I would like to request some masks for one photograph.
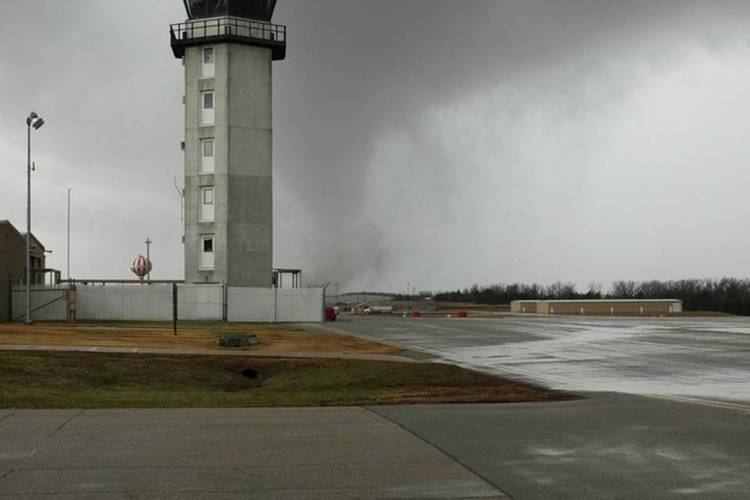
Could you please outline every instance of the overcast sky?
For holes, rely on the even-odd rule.
[[[404,291],[407,281],[420,290],[454,289],[477,283],[574,281],[581,289],[594,282],[697,277],[748,276],[750,251],[750,2],[628,1],[279,0],[273,22],[288,25],[288,59],[274,63],[274,265],[303,268],[305,283],[340,283],[340,289]],[[25,225],[25,117],[35,109],[48,123],[34,134],[33,231],[52,251],[47,264],[65,271],[66,193],[72,187],[72,276],[130,279],[129,263],[152,238],[153,278],[182,278],[183,270],[179,200],[173,179],[182,185],[183,73],[169,46],[168,25],[185,19],[181,0],[1,0],[0,35],[0,219],[9,219],[22,231]]]

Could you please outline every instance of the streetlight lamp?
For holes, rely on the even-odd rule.
[[[27,126],[27,221],[26,244],[26,315],[25,324],[31,324],[30,303],[31,260],[31,246],[30,242],[31,234],[31,144],[31,132],[32,126],[36,131],[44,125],[44,121],[37,113],[32,111],[26,120]]]

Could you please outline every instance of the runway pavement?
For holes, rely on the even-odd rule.
[[[506,498],[498,489],[432,445],[410,433],[397,424],[363,408],[298,408],[292,409],[77,410],[44,410],[0,411],[0,498],[26,499],[223,498],[325,499],[340,498]]]
[[[608,499],[745,499],[750,485],[750,417],[738,411],[612,393],[587,395],[587,399],[550,403],[479,405],[412,405],[346,408],[123,410],[48,410],[0,411],[0,499],[28,499],[223,498],[324,499],[347,498],[486,498],[591,500]]]
[[[337,329],[393,342],[428,353],[439,359],[497,374],[510,375],[558,389],[574,391],[605,391],[743,402],[750,402],[750,319],[740,318],[699,319],[695,318],[619,318],[511,316],[495,319],[424,318],[414,319],[375,317],[362,320],[348,320],[344,317],[334,325]]]

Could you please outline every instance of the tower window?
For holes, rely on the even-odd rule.
[[[202,235],[201,238],[201,246],[200,269],[205,270],[210,270],[214,269],[214,235]]]
[[[214,91],[204,92],[202,94],[201,124],[206,125],[214,125]]]
[[[212,186],[200,187],[200,222],[214,222],[214,187]]]
[[[214,47],[207,47],[203,49],[202,55],[201,76],[204,78],[211,78],[215,76],[214,53]]]
[[[201,173],[214,173],[214,156],[215,142],[213,138],[209,138],[201,140],[201,160],[200,169]]]

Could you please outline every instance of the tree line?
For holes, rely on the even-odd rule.
[[[475,303],[480,304],[507,304],[514,300],[523,299],[539,299],[543,300],[560,299],[682,299],[684,310],[716,311],[742,315],[750,315],[750,279],[724,278],[718,279],[691,279],[672,281],[615,281],[610,291],[602,292],[601,285],[591,283],[585,293],[577,290],[575,284],[568,282],[559,282],[546,286],[535,284],[498,284],[481,287],[477,285],[461,290],[436,293],[432,299],[438,301]]]

